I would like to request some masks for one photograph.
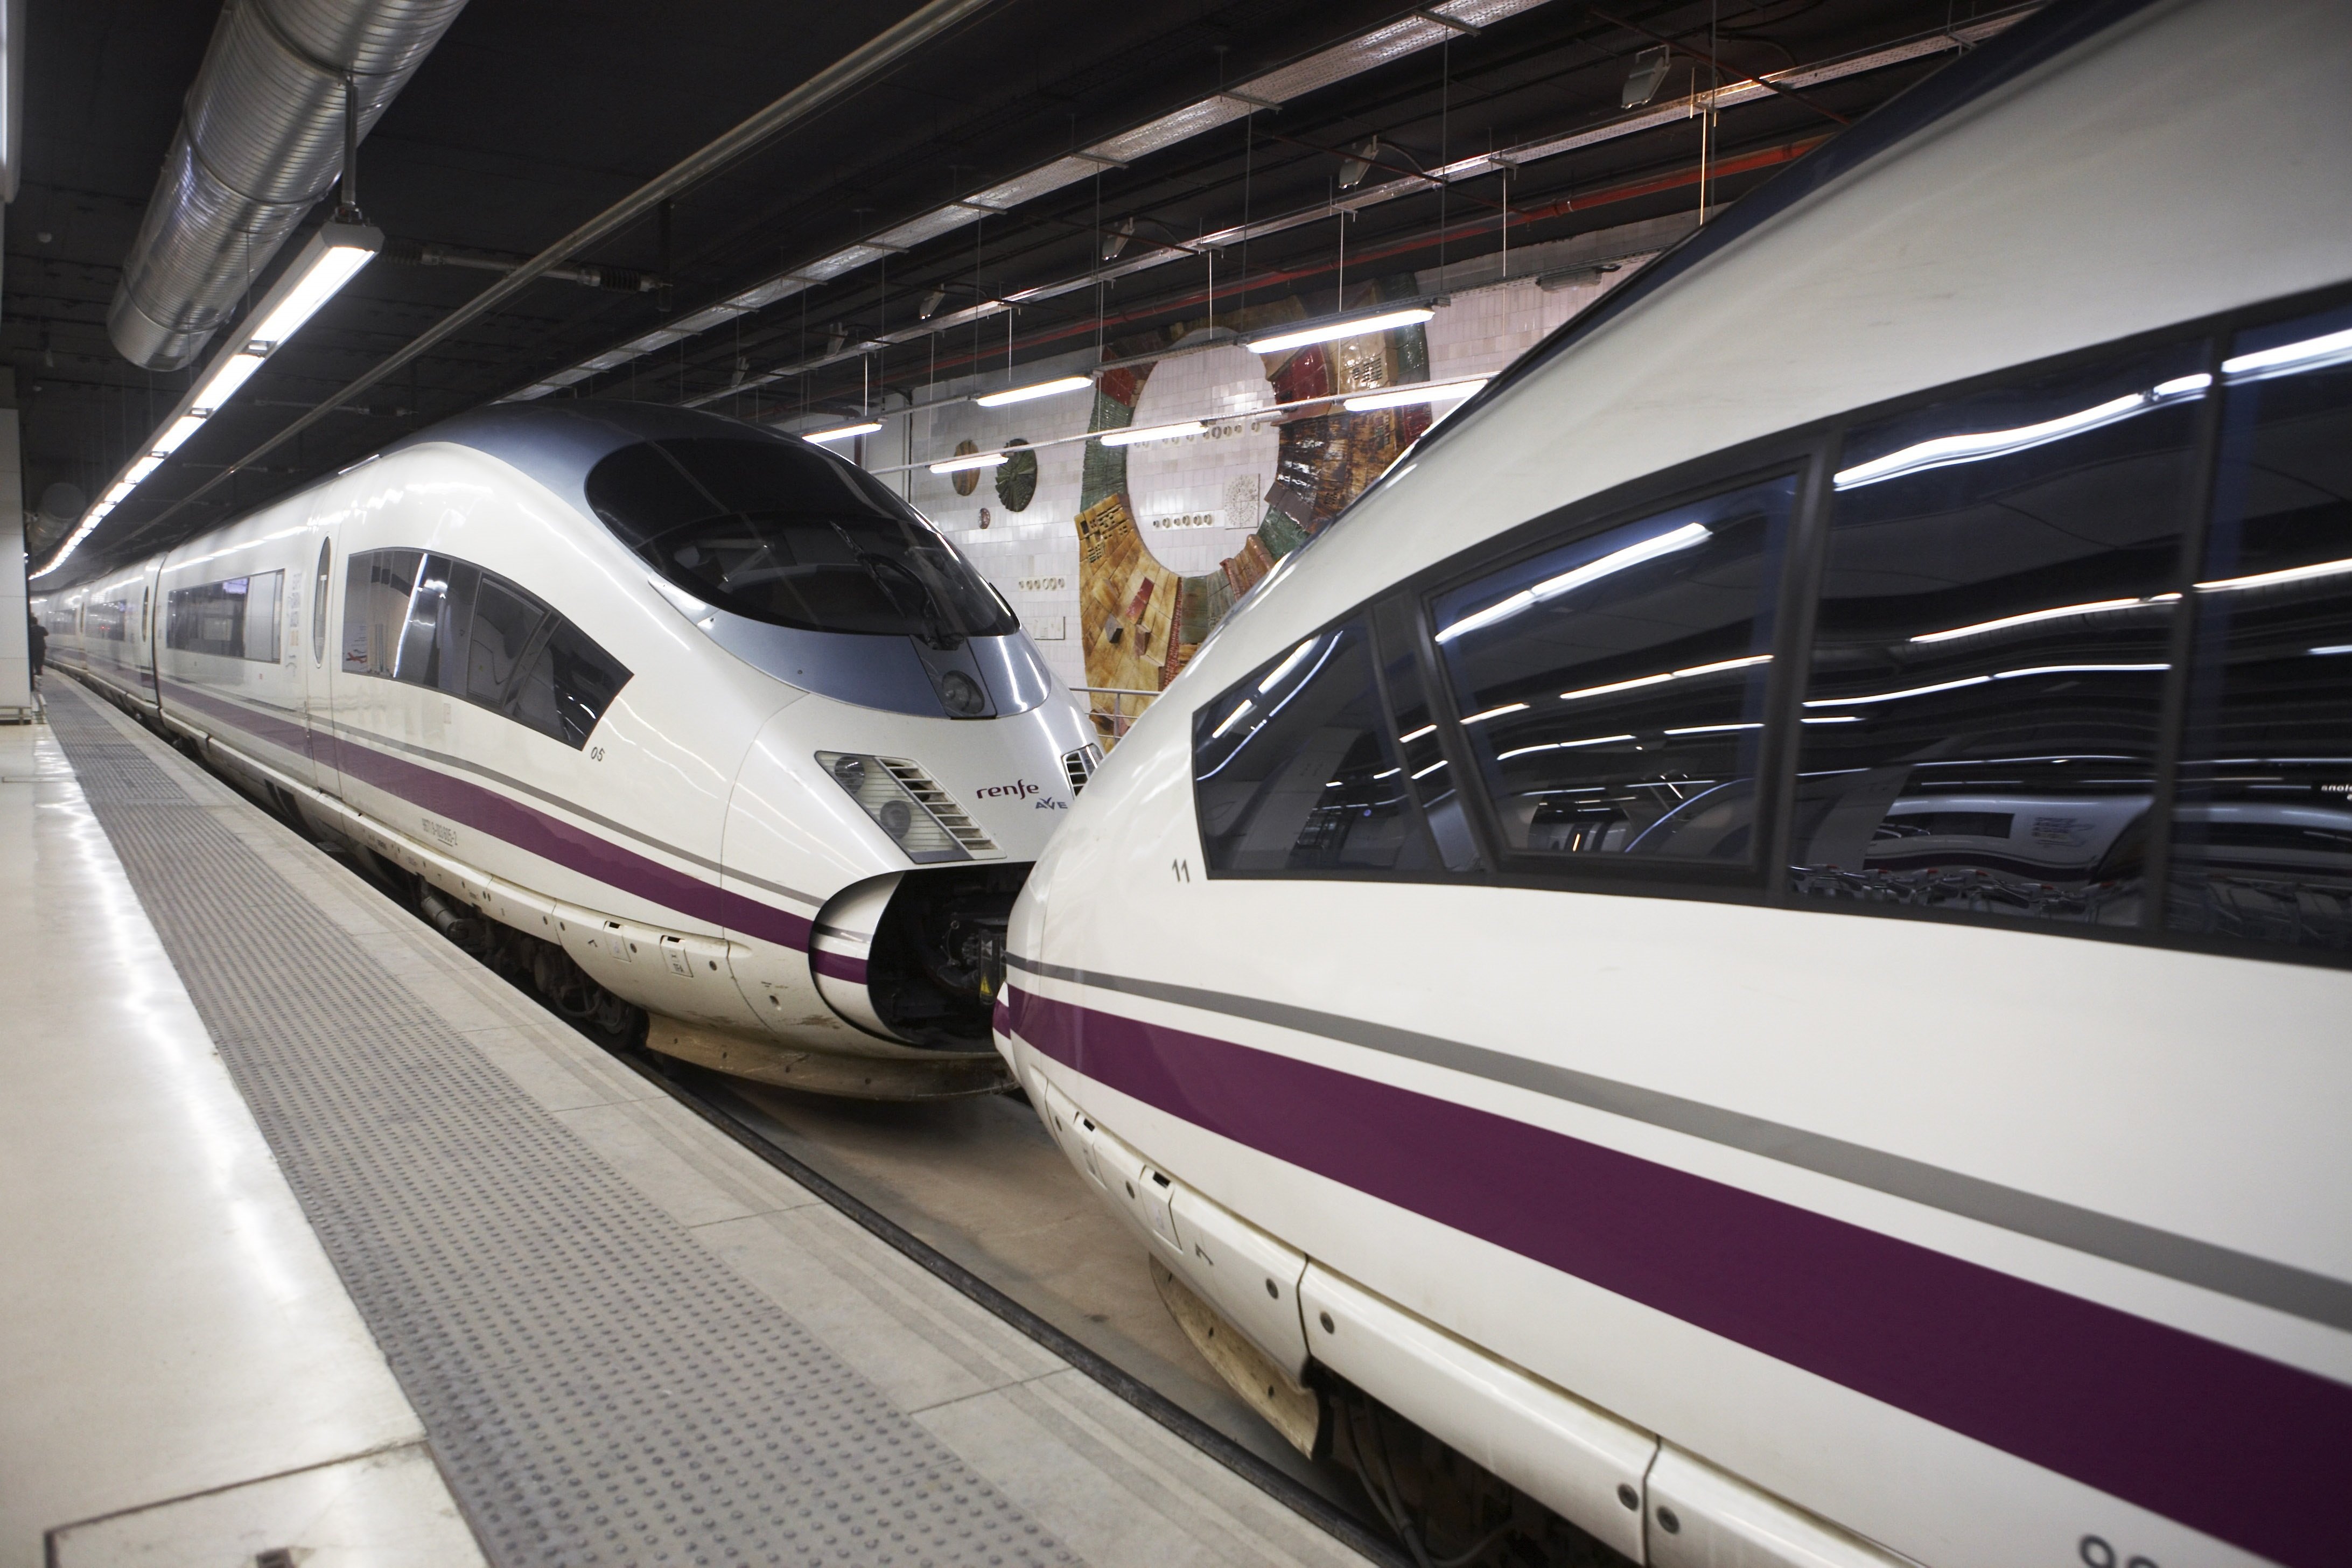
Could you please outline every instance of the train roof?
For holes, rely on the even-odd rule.
[[[380,455],[388,456],[428,444],[455,444],[468,447],[506,462],[563,496],[578,497],[593,465],[614,451],[646,440],[718,437],[789,442],[811,451],[824,450],[761,426],[707,411],[655,404],[580,400],[493,404],[463,413],[390,444]]]

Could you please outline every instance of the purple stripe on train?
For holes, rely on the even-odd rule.
[[[845,954],[813,948],[811,952],[812,965],[817,975],[863,986],[867,983],[868,963],[866,960]]]
[[[1042,1051],[1084,1075],[1213,1132],[1547,1265],[2294,1568],[2352,1563],[2352,1537],[2339,1506],[2352,1440],[2352,1387],[2189,1333],[1795,1205],[1501,1116],[1255,1048],[1013,990],[1013,1029]]]
[[[793,949],[806,950],[812,923],[808,919],[733,892],[624,848],[588,830],[470,782],[346,739],[337,748],[341,771],[426,811],[502,840],[518,848],[670,910]],[[309,731],[175,683],[167,683],[167,696],[287,750],[299,749],[278,735]]]

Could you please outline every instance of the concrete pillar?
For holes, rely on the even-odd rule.
[[[13,718],[32,705],[26,622],[25,513],[17,410],[11,406],[0,409],[0,719]]]

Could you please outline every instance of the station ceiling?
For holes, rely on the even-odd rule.
[[[391,245],[82,548],[71,577],[219,521],[450,414],[574,374],[586,363],[1055,160],[1422,13],[1388,0],[1199,0],[1185,5],[1104,5],[1097,0],[999,0],[879,79],[742,157],[575,261],[612,269],[625,288],[543,279],[270,453],[242,458],[498,279],[487,267],[524,260],[914,9],[906,0],[821,7],[761,0],[472,0],[361,148],[359,195]],[[1513,248],[1696,208],[1705,163],[1708,205],[1734,199],[1953,56],[1948,35],[2015,8],[1958,0],[1541,0],[1478,30],[1444,26],[1443,38],[1134,158],[913,245],[542,394],[696,404],[746,416],[842,415],[932,380],[1091,348],[1124,353],[1202,321],[1213,265],[1218,313],[1269,305],[1320,315],[1361,302],[1363,284],[1499,249],[1507,205]],[[0,351],[16,373],[35,563],[71,523],[38,514],[50,485],[98,490],[148,437],[193,373],[150,373],[121,358],[106,335],[108,305],[219,12],[204,0],[30,0],[21,187],[5,220]],[[1910,58],[1724,109],[1712,129],[1685,117],[1434,188],[1412,174],[1617,122],[1637,54],[1664,40],[1672,53],[1653,109],[1719,80],[1911,48]],[[1410,188],[1341,219],[1333,204],[1400,182]],[[1286,225],[1209,248],[1198,241],[1275,217]]]

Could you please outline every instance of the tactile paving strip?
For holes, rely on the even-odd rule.
[[[1018,1564],[1077,1560],[637,1193],[395,981],[353,937],[320,921],[307,900],[75,691],[50,702],[51,725],[187,989],[335,1266],[426,1426],[431,1447],[494,1564]]]

